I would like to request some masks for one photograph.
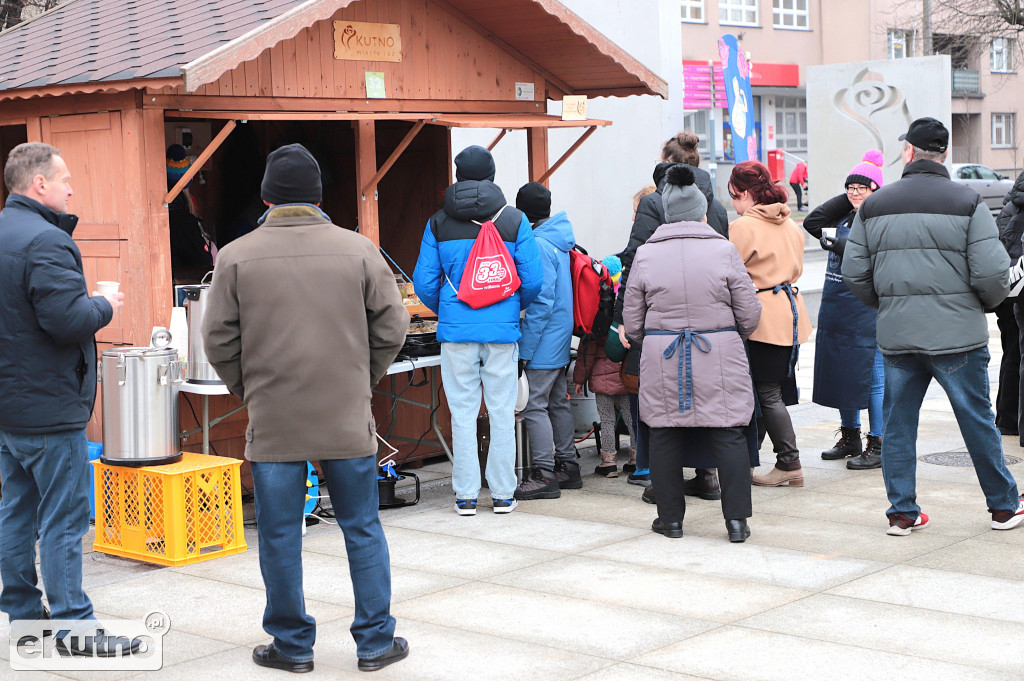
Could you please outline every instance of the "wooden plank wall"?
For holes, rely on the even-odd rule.
[[[224,96],[242,96],[361,98],[366,96],[364,72],[384,72],[388,99],[443,100],[515,101],[515,82],[536,82],[536,97],[544,98],[544,82],[538,82],[534,71],[500,48],[457,16],[427,0],[366,0],[340,10],[332,19],[319,22],[302,30],[296,37],[271,47],[252,60],[223,75],[217,82],[202,87],[193,94]],[[397,63],[335,60],[334,55],[334,20],[400,24],[404,61]],[[173,91],[179,94],[186,94],[182,86]]]

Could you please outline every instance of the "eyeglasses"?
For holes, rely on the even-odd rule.
[[[861,185],[850,185],[846,187],[846,192],[855,196],[867,194],[871,191],[869,187]]]

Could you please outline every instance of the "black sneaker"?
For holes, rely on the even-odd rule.
[[[519,485],[514,494],[515,499],[520,500],[552,499],[559,498],[561,493],[554,471],[548,471],[538,468],[534,468],[526,479]]]
[[[583,485],[581,474],[581,470],[579,464],[573,461],[565,461],[561,460],[556,462],[555,467],[555,475],[560,489],[581,489]]]
[[[653,485],[649,485],[643,490],[641,497],[642,501],[649,504],[656,504],[655,494]]]

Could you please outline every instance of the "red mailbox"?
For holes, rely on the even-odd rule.
[[[785,172],[784,151],[777,149],[767,151],[767,166],[771,174],[772,179],[777,182],[786,182]]]

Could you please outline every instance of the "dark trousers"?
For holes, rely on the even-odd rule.
[[[755,386],[762,414],[758,421],[758,441],[760,445],[766,434],[770,437],[777,457],[776,468],[786,471],[800,470],[799,451],[797,446],[795,433],[790,416],[782,396],[782,384],[778,382],[756,382]]]
[[[796,196],[799,210],[803,207],[802,189],[802,185],[798,183],[792,183],[791,181],[790,185],[793,189]]]
[[[1021,364],[1021,348],[1022,342],[1019,325],[1015,316],[1015,309],[1014,299],[1005,301],[996,308],[997,324],[1000,331],[1002,354],[999,373],[999,384],[996,402],[996,425],[1001,429],[1009,431],[1019,431],[1020,380]]]
[[[752,514],[750,471],[747,443],[743,427],[717,428],[652,428],[650,430],[650,455],[652,484],[657,491],[656,498],[659,518],[666,523],[682,522],[685,511],[683,464],[686,450],[695,444],[710,445],[715,456],[721,488],[723,516],[726,520],[749,518]]]
[[[649,444],[650,430],[647,425],[639,418],[639,404],[638,395],[633,394],[629,394],[630,414],[633,424],[633,428],[636,450],[636,465],[638,470],[648,469],[650,467],[649,458]]]

